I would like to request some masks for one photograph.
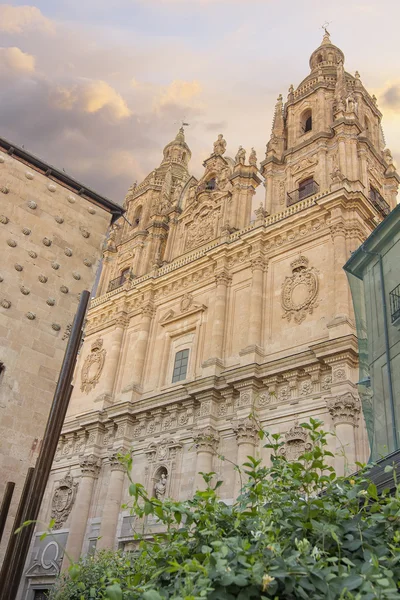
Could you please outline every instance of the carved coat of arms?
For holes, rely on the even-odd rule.
[[[68,517],[73,505],[75,499],[78,483],[75,483],[71,475],[68,472],[64,479],[61,480],[53,495],[51,517],[55,522],[54,529],[60,529]]]
[[[99,380],[105,361],[106,351],[103,347],[103,340],[99,338],[93,342],[90,353],[86,358],[81,373],[81,391],[88,393],[95,387]]]
[[[305,256],[300,256],[291,263],[292,276],[286,278],[282,285],[281,302],[284,311],[283,318],[287,318],[289,322],[293,316],[296,323],[301,323],[305,318],[307,314],[312,314],[313,310],[317,305],[317,300],[319,284],[316,269],[307,267],[309,262]]]

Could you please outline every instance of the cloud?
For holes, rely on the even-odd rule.
[[[192,105],[195,107],[201,107],[198,102],[193,103],[193,99],[201,93],[202,88],[199,82],[195,80],[192,81],[174,80],[171,84],[163,88],[159,95],[155,99],[153,104],[155,111],[158,111],[164,107],[172,104],[179,105]]]
[[[24,5],[25,6],[13,6],[8,4],[0,5],[0,31],[12,34],[18,34],[31,29],[37,29],[49,33],[54,33],[54,26],[50,19],[43,16],[41,12],[37,7]]]
[[[67,86],[57,86],[52,92],[52,101],[55,106],[64,110],[71,110],[76,107],[90,114],[96,113],[107,107],[116,119],[122,119],[128,117],[132,114],[125,101],[119,93],[107,83],[101,80],[87,81],[82,81],[69,87]]]
[[[10,74],[17,73],[33,73],[35,70],[35,58],[31,55],[23,52],[17,47],[10,47],[8,48],[0,48],[0,71],[4,73],[5,72]]]
[[[383,104],[390,109],[396,110],[400,109],[400,82],[389,84],[387,88],[380,94]]]

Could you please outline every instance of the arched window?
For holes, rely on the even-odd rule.
[[[172,383],[173,383],[187,379],[186,378],[188,367],[189,349],[185,349],[176,353],[175,358],[173,373],[172,379]]]
[[[183,152],[182,155],[182,161],[184,162],[186,159],[186,152]]]
[[[141,222],[142,210],[142,206],[139,206],[136,210],[135,215],[133,221],[133,227],[137,227],[140,223]]]
[[[207,181],[206,186],[206,190],[211,191],[215,189],[216,187],[216,181],[215,177]]]
[[[366,116],[364,120],[365,131],[367,135],[370,135],[371,133],[371,125],[369,120]]]
[[[304,133],[308,132],[312,130],[312,114],[311,109],[307,109],[302,115],[301,120],[301,132]]]
[[[317,58],[317,62],[318,64],[323,62],[323,58],[322,54],[319,54]]]

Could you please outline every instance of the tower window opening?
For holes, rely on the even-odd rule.
[[[186,379],[188,367],[189,349],[185,349],[176,353],[175,358],[173,373],[172,379],[172,383],[178,382]]]
[[[369,119],[366,117],[365,116],[364,123],[365,127],[365,131],[367,135],[370,135],[371,131],[371,128]]]
[[[216,187],[216,180],[215,178],[211,178],[206,184],[206,190],[211,191],[215,189]]]
[[[313,177],[310,177],[300,182],[298,190],[298,196],[299,200],[301,200],[305,198],[314,194],[315,192],[315,183]]]
[[[135,214],[133,221],[133,227],[137,227],[140,224],[142,211],[142,206],[139,206],[136,211]]]
[[[183,152],[182,155],[182,161],[185,161],[186,159],[186,152]]]
[[[312,130],[312,114],[311,110],[307,110],[303,113],[301,121],[301,127],[302,133],[306,133]]]
[[[323,62],[323,56],[320,54],[319,53],[317,60],[318,64]]]

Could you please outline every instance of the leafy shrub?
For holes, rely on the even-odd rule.
[[[118,600],[188,600],[315,599],[394,600],[399,598],[400,580],[400,485],[394,495],[383,492],[379,497],[376,487],[368,478],[366,470],[352,479],[338,477],[327,462],[332,455],[327,449],[326,433],[322,431],[320,422],[311,419],[310,424],[301,424],[308,432],[311,448],[296,461],[290,462],[280,454],[281,441],[279,435],[259,434],[272,451],[271,467],[262,466],[261,461],[249,457],[244,469],[248,480],[234,505],[230,506],[219,500],[217,492],[222,482],[212,483],[214,474],[204,474],[208,489],[196,493],[193,499],[184,502],[162,501],[148,497],[143,486],[131,482],[132,512],[141,521],[151,514],[164,524],[166,531],[150,540],[138,538],[138,551],[135,555],[107,552],[72,566],[70,574],[60,580],[51,596],[52,600],[84,600],[92,598]],[[131,465],[130,459],[125,457],[129,473]]]

